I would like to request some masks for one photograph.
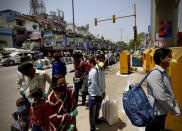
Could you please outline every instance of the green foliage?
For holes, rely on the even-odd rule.
[[[143,31],[141,34],[140,32],[137,36],[137,42],[136,46],[138,47],[141,43],[142,39],[143,41],[145,37],[145,33]],[[128,45],[129,49],[135,49],[135,46],[134,39],[131,39],[129,42],[129,47]]]
[[[119,41],[115,43],[118,45],[121,45],[126,48],[128,47],[128,44],[123,41]]]

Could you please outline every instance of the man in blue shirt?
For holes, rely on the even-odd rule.
[[[55,61],[53,62],[52,69],[52,75],[54,76],[58,75],[57,76],[65,78],[65,76],[67,72],[67,70],[65,62],[61,59],[60,60],[60,56],[58,55],[55,56]]]
[[[89,96],[88,100],[89,108],[89,117],[90,127],[90,131],[96,131],[95,124],[100,122],[99,115],[99,111],[101,107],[102,100],[104,99],[105,95],[105,87],[106,89],[105,81],[104,66],[105,58],[104,54],[99,54],[97,57],[97,63],[95,67],[89,72],[88,81],[88,92]]]

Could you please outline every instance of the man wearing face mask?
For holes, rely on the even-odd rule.
[[[95,67],[91,69],[90,73],[89,71],[88,82],[88,92],[89,96],[88,100],[89,108],[89,117],[90,127],[90,131],[96,131],[95,124],[95,123],[99,123],[103,120],[99,119],[99,111],[101,107],[102,100],[104,99],[105,95],[105,89],[106,87],[105,82],[104,65],[105,58],[104,54],[99,54],[97,57],[97,63]]]
[[[146,126],[146,131],[163,131],[165,126],[165,119],[167,115],[167,113],[170,113],[175,116],[179,116],[180,114],[180,110],[178,106],[178,103],[172,89],[172,83],[167,71],[167,68],[171,65],[175,65],[173,64],[177,62],[172,58],[171,50],[166,48],[160,48],[155,51],[154,56],[155,65],[154,69],[158,69],[151,72],[147,79],[147,86],[148,98],[151,105],[155,110],[155,118],[151,125]]]
[[[22,73],[24,75],[19,79],[17,79],[17,88],[22,96],[26,97],[27,99],[29,95],[29,91],[32,89],[37,88],[41,88],[43,92],[43,98],[45,98],[48,94],[49,91],[50,93],[50,89],[52,88],[49,88],[48,92],[46,91],[45,90],[46,84],[46,80],[51,86],[51,77],[44,71],[35,69],[32,64],[28,62],[23,62],[25,63],[21,63],[18,67],[18,71]],[[24,81],[26,86],[25,90],[22,86],[22,82]]]

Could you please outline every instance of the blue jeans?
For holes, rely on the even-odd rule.
[[[102,101],[100,97],[98,96],[94,96],[94,97],[89,95],[88,101],[89,109],[89,117],[90,127],[90,131],[96,131],[95,125],[95,121],[98,119],[99,115],[99,111],[101,108]]]
[[[32,127],[32,131],[44,131],[43,127],[42,126],[38,126],[33,124]]]
[[[77,82],[73,80],[74,86],[74,95],[76,100],[76,104],[78,104],[78,101],[79,89],[81,89],[82,85],[82,80],[81,82]],[[86,94],[82,94],[82,104],[85,104],[86,98]]]

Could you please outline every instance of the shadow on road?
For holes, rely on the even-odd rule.
[[[97,124],[96,127],[97,131],[117,131],[119,129],[124,129],[122,128],[126,127],[126,123],[124,122],[119,118],[118,117],[119,121],[119,122],[111,126],[110,126],[106,123],[101,124]]]

